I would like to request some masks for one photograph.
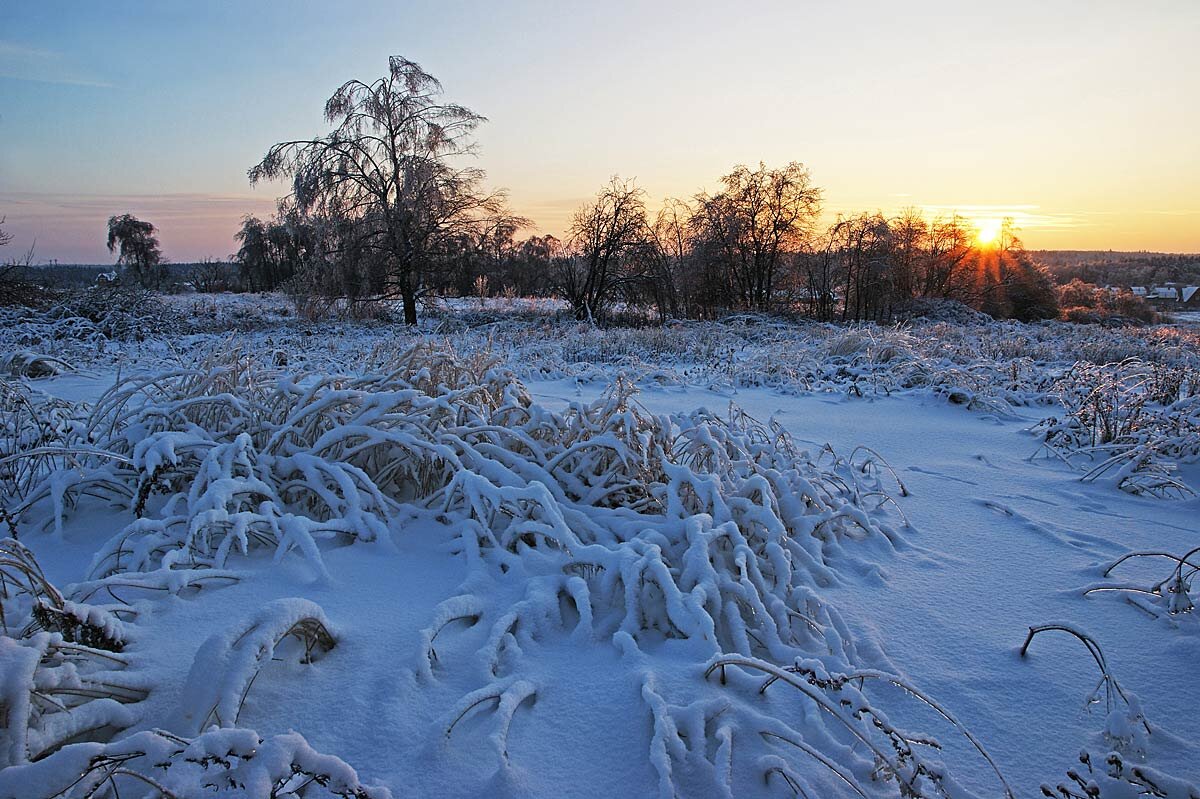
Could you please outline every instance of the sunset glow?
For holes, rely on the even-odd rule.
[[[246,171],[273,141],[322,131],[319,108],[344,78],[373,76],[388,53],[403,52],[434,72],[462,103],[486,116],[477,165],[540,233],[565,234],[575,207],[613,174],[636,178],[654,206],[669,197],[691,198],[738,164],[803,162],[822,189],[824,219],[869,210],[891,216],[910,206],[977,220],[1010,218],[1028,248],[1200,252],[1200,159],[1193,158],[1200,106],[1182,100],[1200,95],[1200,2],[1168,0],[1153,4],[1011,1],[999,18],[984,4],[946,5],[930,0],[910,5],[765,2],[743,16],[720,4],[612,2],[562,14],[530,1],[507,4],[364,1],[337,23],[341,35],[328,38],[330,6],[310,0],[286,4],[159,4],[122,0],[119,12],[89,3],[15,4],[0,19],[0,138],[0,208],[16,250],[36,243],[38,260],[108,262],[102,231],[108,214],[129,211],[159,222],[165,254],[175,261],[228,257],[242,215],[271,213],[282,186],[248,187]],[[879,92],[879,79],[901,63],[919,90]],[[818,65],[837,66],[837,81],[796,79]],[[536,49],[512,46],[531,29],[540,31]]]
[[[1003,224],[1001,220],[997,219],[985,219],[976,221],[977,230],[976,239],[978,244],[985,247],[991,246],[997,243],[1000,237]]]

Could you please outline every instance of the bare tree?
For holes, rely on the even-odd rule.
[[[663,319],[668,316],[677,317],[686,311],[685,302],[693,293],[692,279],[686,268],[691,254],[691,245],[688,225],[693,211],[683,200],[668,198],[660,209],[650,230],[653,244],[652,281],[655,302]]]
[[[840,217],[832,230],[833,242],[841,261],[840,269],[844,282],[842,321],[884,321],[890,316],[894,293],[893,277],[891,273],[891,243],[888,223],[880,213],[863,213],[847,217]]]
[[[949,217],[936,217],[929,223],[923,278],[920,282],[919,296],[966,300],[970,299],[972,273],[978,253],[974,245],[975,233],[969,222],[964,218],[956,214]]]
[[[925,247],[929,236],[929,225],[920,209],[910,207],[902,210],[899,215],[889,221],[894,289],[898,300],[910,299],[917,296],[924,266]]]
[[[740,165],[723,178],[724,190],[714,195],[702,194],[698,196],[693,226],[706,254],[720,263],[735,299],[741,306],[753,310],[770,311],[784,268],[791,262],[793,255],[805,246],[820,211],[821,191],[812,185],[809,173],[803,165],[793,162],[782,169],[769,170],[761,163],[756,171]]]
[[[451,163],[456,157],[475,153],[472,134],[485,118],[460,105],[441,102],[442,85],[417,64],[399,56],[391,56],[387,75],[369,84],[355,79],[344,83],[327,101],[324,114],[334,131],[318,138],[282,142],[271,147],[261,162],[248,171],[251,183],[284,177],[292,178],[292,197],[298,210],[354,220],[362,244],[382,254],[386,272],[386,294],[401,297],[406,324],[416,323],[416,304],[423,275],[435,266],[438,252],[447,239],[506,213],[503,193],[483,190],[484,171],[476,168],[457,168]]]
[[[189,273],[189,280],[196,292],[205,293],[217,293],[231,290],[235,284],[233,272],[229,264],[209,258],[205,258],[193,265]]]
[[[641,267],[645,266],[645,251],[649,239],[645,203],[645,193],[632,182],[614,178],[598,193],[596,199],[576,211],[570,228],[569,257],[560,260],[555,271],[556,289],[571,306],[576,318],[582,321],[600,319],[618,294],[643,277]]]
[[[118,216],[112,216],[108,221],[107,247],[111,253],[119,250],[118,264],[124,266],[127,274],[131,272],[138,284],[145,288],[159,288],[167,273],[156,233],[154,224],[138,219],[129,213]]]
[[[34,262],[35,245],[31,244],[23,254],[0,263],[0,306],[27,305],[35,305],[45,301],[49,295],[45,289],[31,280],[31,268]],[[0,248],[12,242],[13,236],[2,228],[7,218],[0,216]]]
[[[268,224],[254,215],[246,215],[234,238],[240,243],[239,250],[231,257],[238,265],[241,285],[244,290],[254,291],[272,289],[279,283],[276,279],[278,268],[277,258],[268,233]]]
[[[565,253],[564,244],[552,235],[541,236],[535,235],[514,245],[502,267],[502,282],[504,289],[520,296],[547,296],[554,292],[553,282],[555,265],[561,261]]]
[[[276,216],[265,222],[252,215],[245,216],[235,237],[240,243],[239,250],[231,257],[238,265],[242,288],[253,291],[268,291],[277,289],[292,279],[308,260],[316,246],[317,233],[314,220],[306,217],[285,203],[281,203]]]
[[[839,262],[837,228],[836,224],[825,234],[822,247],[801,254],[798,259],[802,266],[803,282],[800,298],[803,307],[808,314],[821,321],[832,321],[838,299],[837,290]]]
[[[451,243],[453,247],[444,252],[449,267],[435,276],[439,280],[430,282],[429,286],[440,291],[464,296],[476,294],[478,278],[485,277],[492,291],[503,290],[503,273],[514,258],[517,245],[514,238],[516,233],[526,221],[503,214],[492,219],[482,221],[466,234],[455,238]]]
[[[1029,321],[1056,317],[1060,309],[1049,274],[1025,251],[1012,218],[1005,218],[1002,222],[999,234],[991,244],[976,249],[975,267],[972,271],[973,305],[992,316]]]

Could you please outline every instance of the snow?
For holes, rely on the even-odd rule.
[[[1200,545],[1197,498],[1128,493],[1057,458],[1038,457],[1046,418],[1065,415],[1060,380],[1078,357],[1108,364],[1132,355],[1182,371],[1200,365],[1194,334],[1186,326],[1129,332],[1050,325],[929,325],[900,329],[787,326],[755,320],[642,331],[598,331],[522,318],[491,330],[399,336],[355,325],[245,329],[232,339],[187,332],[52,352],[74,369],[21,382],[34,397],[57,398],[92,432],[77,463],[45,455],[54,490],[29,488],[18,531],[77,617],[123,641],[121,652],[56,661],[57,631],[0,637],[1,796],[50,797],[103,756],[175,764],[152,773],[179,796],[206,795],[205,780],[261,797],[320,775],[327,795],[534,796],[898,796],[1005,796],[1030,796],[1082,769],[1110,798],[1136,794],[1152,781],[1167,796],[1193,797],[1200,774],[1199,618],[1189,609],[1190,567],[1166,557],[1118,558],[1135,551],[1184,554]],[[121,690],[57,711],[33,691],[111,683]],[[1110,680],[1073,635],[1041,635],[1021,654],[1030,627],[1060,623],[1098,642]],[[1181,450],[1169,461],[1182,484],[1200,487],[1200,471]],[[243,298],[228,317],[286,319]],[[85,737],[32,764],[27,761],[81,730]],[[11,616],[27,612],[28,598],[3,602]]]

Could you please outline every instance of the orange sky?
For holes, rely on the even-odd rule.
[[[108,214],[132,212],[157,224],[167,255],[177,261],[228,254],[242,213],[269,213],[279,186],[250,190],[244,173],[275,140],[323,133],[322,102],[344,78],[380,76],[391,52],[414,58],[443,81],[449,97],[490,117],[480,134],[480,164],[542,232],[562,233],[571,212],[614,174],[636,178],[654,200],[712,189],[735,164],[804,162],[825,192],[827,213],[922,208],[986,219],[1012,215],[1027,247],[1200,252],[1200,6],[1196,0],[1009,0],[1003,4],[937,0],[830,2],[811,0],[764,2],[736,11],[726,3],[616,0],[607,4],[359,1],[329,37],[329,4],[315,0],[220,4],[119,1],[102,5],[80,1],[8,5],[0,14],[0,214],[17,238],[10,251],[35,243],[40,260],[109,261],[102,239]]]

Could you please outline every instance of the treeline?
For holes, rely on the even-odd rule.
[[[890,218],[876,212],[842,217],[825,227],[819,224],[820,194],[801,165],[794,163],[780,169],[739,167],[721,179],[721,191],[684,200],[670,199],[651,214],[645,193],[630,182],[614,179],[574,213],[566,239],[547,236],[518,237],[517,223],[482,225],[447,237],[426,258],[417,282],[419,293],[440,296],[558,296],[567,302],[578,319],[604,320],[617,308],[668,317],[705,318],[738,310],[802,313],[822,320],[889,321],[906,301],[918,298],[957,299],[995,316],[1035,319],[1055,317],[1057,310],[1052,284],[1006,227],[995,242],[982,246],[970,221],[954,216],[928,219],[915,209]],[[241,247],[234,257],[242,286],[253,291],[279,289],[355,302],[388,298],[388,257],[370,246],[356,245],[354,220],[307,217],[287,205],[270,221],[247,216],[238,235]]]
[[[1152,286],[1172,282],[1188,285],[1200,285],[1200,255],[1188,255],[1145,253],[1092,252],[1047,252],[1037,254],[1059,283],[1064,284],[1077,280],[1102,286]]]
[[[1129,288],[1106,288],[1075,278],[1056,288],[1062,318],[1070,321],[1086,323],[1112,321],[1130,321],[1150,323],[1160,320],[1161,316],[1143,297],[1134,295]]]
[[[234,292],[249,290],[241,281],[237,265],[230,260],[225,261],[209,260],[193,262],[171,262],[163,265],[164,275],[159,288],[167,292],[191,288],[198,291],[213,292],[229,291]],[[28,278],[50,288],[75,289],[88,287],[102,281],[104,276],[119,270],[112,265],[54,263],[31,265],[24,270]],[[131,281],[138,282],[133,275],[126,275]]]

